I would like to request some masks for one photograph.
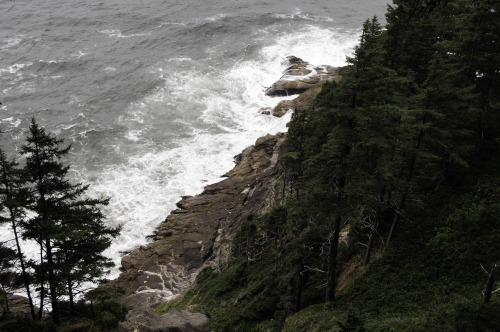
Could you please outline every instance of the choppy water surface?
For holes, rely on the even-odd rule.
[[[0,100],[3,104],[0,109],[1,147],[13,156],[23,141],[33,115],[42,126],[73,145],[69,160],[72,179],[91,184],[91,194],[112,197],[111,203],[105,211],[110,225],[123,225],[123,233],[106,253],[119,265],[120,254],[147,242],[146,237],[160,224],[182,195],[198,194],[206,184],[218,181],[222,175],[233,167],[233,157],[263,134],[285,131],[289,116],[279,119],[261,113],[259,108],[276,106],[280,99],[266,97],[263,91],[281,76],[285,56],[295,55],[313,64],[342,65],[356,43],[362,22],[375,14],[383,16],[387,0],[256,1],[217,0],[195,1],[160,0],[62,1],[18,1],[0,0]],[[7,231],[3,229],[0,236],[7,241]]]

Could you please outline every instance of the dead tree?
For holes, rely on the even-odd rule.
[[[494,285],[497,277],[499,268],[500,266],[500,262],[496,262],[498,263],[493,264],[493,266],[490,272],[489,272],[481,266],[486,274],[487,274],[488,278],[483,291],[483,303],[485,304],[489,303],[490,300],[493,294],[500,292],[500,288],[493,290]]]

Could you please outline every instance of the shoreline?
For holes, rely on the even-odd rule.
[[[277,197],[276,184],[279,180],[279,159],[285,149],[284,145],[286,133],[262,136],[251,146],[235,157],[236,164],[233,169],[224,175],[221,181],[206,186],[200,194],[193,196],[185,196],[176,204],[177,208],[171,212],[152,236],[154,241],[133,250],[121,259],[120,275],[108,283],[104,287],[116,286],[125,288],[125,294],[121,301],[127,306],[128,311],[126,325],[148,325],[148,321],[160,319],[152,308],[161,302],[170,301],[181,295],[194,285],[196,276],[204,267],[211,266],[217,269],[229,259],[231,242],[244,220],[252,214],[263,214],[271,209]],[[288,89],[293,90],[298,97],[280,102],[269,114],[279,117],[297,108],[304,109],[311,108],[317,95],[325,81],[339,80],[343,67],[320,66],[318,72],[313,73],[308,63],[295,57],[287,57],[289,65],[280,80],[273,84],[273,88],[279,87],[281,91],[273,95],[279,95]],[[203,318],[200,324],[205,324]]]

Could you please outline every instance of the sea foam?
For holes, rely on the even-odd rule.
[[[125,136],[130,143],[143,145],[143,150],[137,154],[128,156],[121,164],[109,166],[92,183],[93,193],[112,197],[111,204],[105,209],[110,225],[119,225],[123,227],[121,234],[106,252],[119,267],[121,255],[136,247],[147,243],[146,237],[154,232],[183,195],[197,195],[208,184],[220,181],[222,176],[234,166],[233,157],[263,135],[286,131],[286,124],[290,119],[290,113],[281,119],[261,114],[261,107],[274,107],[281,99],[266,96],[263,91],[282,75],[282,63],[287,55],[296,55],[315,65],[331,64],[336,65],[345,65],[345,57],[355,45],[355,39],[352,35],[341,34],[334,30],[309,26],[292,34],[283,33],[274,37],[273,43],[261,48],[255,59],[236,62],[227,68],[219,68],[215,65],[207,69],[207,63],[200,63],[187,57],[166,59],[151,71],[166,81],[164,86],[130,107],[126,115],[119,122],[130,129]],[[174,128],[176,123],[185,129],[182,136],[167,147],[150,136],[154,133],[154,122],[160,122],[170,114],[168,109],[199,109],[198,119],[175,118],[168,124]],[[182,64],[174,72],[168,70],[170,63]],[[115,269],[112,276],[117,276],[119,270]],[[267,35],[268,31],[262,31],[262,35]]]

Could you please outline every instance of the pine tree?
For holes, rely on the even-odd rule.
[[[72,302],[76,290],[82,282],[93,281],[105,273],[103,268],[111,266],[109,260],[102,255],[102,251],[109,247],[111,238],[118,234],[119,229],[109,228],[103,224],[104,218],[98,207],[108,203],[108,199],[89,199],[83,197],[88,187],[80,183],[72,184],[67,178],[69,167],[59,161],[69,152],[70,146],[63,148],[58,147],[63,141],[48,134],[32,119],[27,143],[22,148],[22,154],[26,155],[25,172],[29,175],[32,185],[27,206],[36,215],[23,224],[23,237],[37,241],[40,249],[40,260],[34,267],[40,291],[41,306],[46,295],[46,283],[52,308],[52,319],[56,324],[60,321],[59,304],[59,296],[68,294]]]

